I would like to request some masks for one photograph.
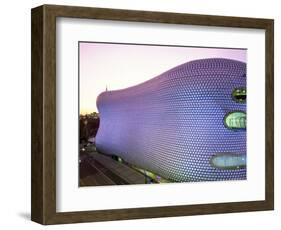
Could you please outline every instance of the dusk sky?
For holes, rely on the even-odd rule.
[[[156,46],[117,44],[95,43],[80,42],[80,90],[80,114],[85,114],[93,112],[98,112],[96,106],[96,99],[99,94],[107,89],[112,90],[122,89],[133,86],[155,77],[168,70],[183,63],[193,60],[207,58],[227,58],[246,62],[247,59],[246,55],[247,51],[242,49],[229,49],[184,47],[162,46]]]

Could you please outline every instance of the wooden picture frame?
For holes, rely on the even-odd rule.
[[[274,65],[274,20],[266,19],[231,17],[188,14],[153,12],[110,9],[51,5],[44,5],[32,9],[32,121],[32,186],[31,190],[32,194],[31,219],[36,222],[43,224],[57,224],[83,222],[149,218],[209,214],[266,210],[273,210],[274,206],[274,77],[273,73]],[[56,21],[56,17],[65,17],[91,19],[118,20],[136,22],[163,23],[244,28],[265,29],[265,56],[266,95],[265,104],[266,108],[265,161],[265,200],[259,201],[205,204],[136,208],[71,212],[56,212],[56,205]]]

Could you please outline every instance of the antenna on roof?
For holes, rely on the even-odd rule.
[[[104,91],[108,91],[108,88],[106,84],[106,90]]]

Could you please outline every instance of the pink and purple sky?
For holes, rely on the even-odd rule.
[[[80,114],[85,114],[98,111],[96,107],[96,99],[99,94],[107,89],[112,90],[122,89],[133,86],[155,77],[168,70],[176,66],[192,60],[207,58],[227,58],[246,62],[246,58],[247,51],[243,49],[204,48],[192,47],[158,46],[118,44],[99,43],[79,42],[80,68]]]

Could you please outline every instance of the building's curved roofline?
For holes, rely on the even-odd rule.
[[[137,87],[141,87],[141,86],[150,82],[158,80],[160,78],[166,78],[171,74],[175,72],[180,71],[184,68],[185,68],[190,72],[198,70],[204,68],[214,68],[218,66],[218,61],[220,61],[226,67],[234,68],[238,65],[245,65],[245,69],[246,67],[246,63],[237,60],[224,58],[207,58],[205,59],[198,59],[190,61],[184,63],[174,67],[150,79],[136,85],[135,85],[121,89],[105,91],[99,94],[96,101],[98,101],[98,98],[102,96],[102,95],[116,93],[121,92],[125,90],[132,90],[136,88]]]

